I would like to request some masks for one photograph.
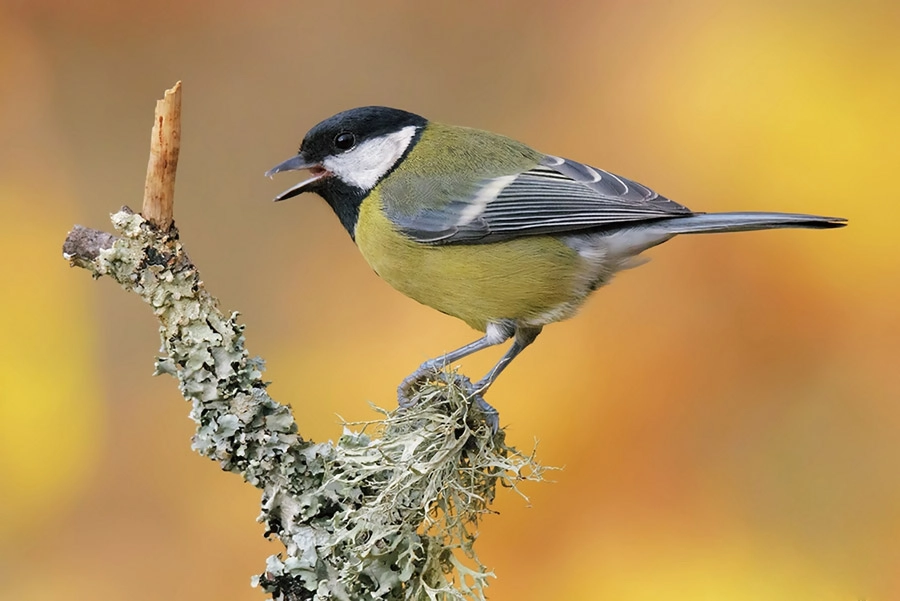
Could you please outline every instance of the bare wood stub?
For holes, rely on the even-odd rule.
[[[179,80],[174,87],[166,91],[163,98],[157,101],[151,137],[151,148],[147,171],[141,215],[148,221],[164,232],[169,230],[174,220],[173,210],[175,178],[180,147],[181,129],[180,123],[181,109],[181,84]]]

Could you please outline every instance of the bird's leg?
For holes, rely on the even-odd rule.
[[[540,333],[542,329],[541,327],[520,327],[516,329],[514,342],[506,353],[483,378],[473,385],[473,391],[479,395],[483,395],[509,363],[529,345],[535,340]]]
[[[486,421],[491,428],[492,432],[496,433],[499,428],[499,413],[495,408],[484,400],[483,395],[499,375],[518,354],[534,341],[541,331],[542,327],[518,327],[515,332],[515,341],[504,355],[485,376],[470,388],[471,392],[475,401],[484,415]]]
[[[500,344],[512,337],[516,330],[515,325],[511,322],[501,322],[488,325],[485,336],[475,341],[441,356],[424,362],[419,368],[403,380],[398,388],[398,404],[402,407],[408,407],[414,405],[413,390],[418,382],[426,377],[439,371],[447,365],[486,348]]]

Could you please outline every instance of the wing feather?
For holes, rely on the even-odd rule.
[[[430,244],[487,243],[523,236],[543,234],[566,234],[588,230],[595,230],[694,214],[687,208],[636,182],[600,169],[558,157],[546,156],[536,167],[512,177],[494,178],[479,182],[467,196],[442,203],[430,203],[429,208],[414,214],[397,217],[393,219],[404,233],[417,241]]]

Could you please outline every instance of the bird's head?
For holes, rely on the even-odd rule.
[[[427,122],[423,117],[402,110],[386,107],[370,106],[352,109],[337,114],[315,125],[304,137],[297,155],[277,165],[265,174],[269,177],[282,171],[309,170],[310,177],[278,195],[275,200],[280,201],[308,191],[318,193],[328,199],[330,188],[350,189],[362,194],[367,193],[397,165],[411,148]]]

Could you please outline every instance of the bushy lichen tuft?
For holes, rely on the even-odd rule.
[[[290,497],[288,505],[273,513],[285,533],[293,531],[287,559],[270,558],[267,574],[259,580],[270,592],[277,593],[285,575],[303,580],[312,599],[399,600],[404,599],[484,599],[484,589],[492,573],[477,559],[474,549],[477,524],[492,503],[498,484],[514,487],[523,480],[540,480],[542,469],[531,456],[524,455],[505,445],[502,432],[496,435],[471,406],[462,389],[452,384],[428,383],[414,408],[382,412],[384,420],[347,426],[325,466],[325,479],[317,490]]]

